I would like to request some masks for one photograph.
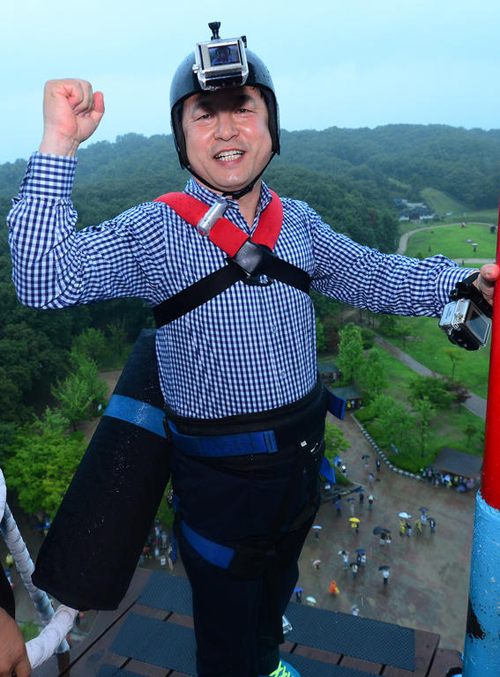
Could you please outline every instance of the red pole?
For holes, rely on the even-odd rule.
[[[482,496],[488,505],[496,509],[500,509],[500,293],[495,293],[494,300],[494,320],[492,326],[487,406],[485,436],[485,442],[481,492]],[[500,266],[500,206],[497,233],[497,240],[496,263]]]

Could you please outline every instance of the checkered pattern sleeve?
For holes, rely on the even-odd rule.
[[[396,314],[408,316],[440,316],[445,305],[449,300],[449,294],[457,282],[470,275],[470,270],[459,266],[443,255],[437,255],[421,260],[404,256],[384,254],[374,249],[357,244],[344,235],[334,232],[331,227],[323,223],[318,215],[306,205],[302,204],[301,209],[309,211],[309,220],[312,225],[312,237],[315,266],[312,286],[319,292],[353,306],[370,310],[376,313]]]
[[[27,306],[41,308],[57,308],[94,302],[117,297],[135,296],[150,300],[155,286],[155,275],[146,262],[155,250],[165,252],[159,224],[156,229],[154,211],[146,205],[128,211],[112,221],[80,231],[75,230],[77,215],[70,200],[76,162],[75,158],[36,153],[30,159],[25,177],[8,217],[10,246],[13,265],[13,279],[20,301]],[[150,251],[145,251],[145,234]]]

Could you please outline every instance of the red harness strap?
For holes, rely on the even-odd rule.
[[[275,192],[271,191],[272,199],[260,216],[259,222],[251,238],[233,223],[224,217],[220,218],[213,226],[208,236],[211,241],[232,259],[246,240],[251,239],[254,243],[264,245],[272,251],[281,231],[283,219],[283,207],[281,201]],[[161,201],[168,205],[186,221],[196,227],[210,208],[203,202],[185,193],[168,193],[157,198],[154,202]]]

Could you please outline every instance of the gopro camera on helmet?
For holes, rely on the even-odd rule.
[[[213,34],[210,41],[197,43],[195,50],[195,58],[196,62],[193,66],[193,72],[197,75],[201,90],[214,90],[224,87],[235,87],[245,85],[249,72],[246,53],[246,37],[226,39],[220,39],[219,35],[220,21],[208,24]]]
[[[472,283],[480,273],[476,272],[457,284],[455,289],[450,293],[451,302],[446,305],[439,323],[440,328],[447,334],[450,341],[455,344],[468,350],[476,350],[487,344],[491,330],[491,323],[492,309]]]

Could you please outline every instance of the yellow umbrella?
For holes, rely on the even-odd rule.
[[[350,523],[351,522],[354,522],[359,523],[360,521],[361,520],[355,517],[353,517],[349,518]]]

